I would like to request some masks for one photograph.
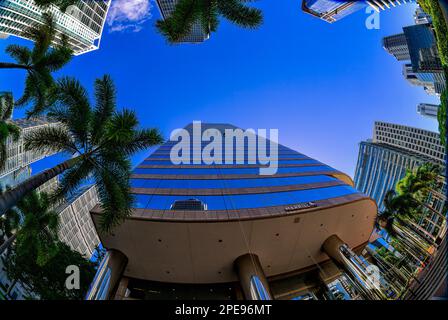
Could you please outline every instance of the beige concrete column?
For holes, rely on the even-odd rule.
[[[237,258],[234,263],[235,269],[239,278],[241,287],[244,294],[245,300],[273,300],[272,295],[270,291],[269,285],[265,276],[259,260],[258,256],[254,254],[246,254]]]
[[[107,300],[113,298],[115,291],[116,291],[121,278],[128,261],[127,257],[122,252],[112,249],[108,250],[100,265],[94,278],[88,293],[87,292],[86,300]]]

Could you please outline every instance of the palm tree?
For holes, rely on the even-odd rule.
[[[205,34],[216,31],[219,23],[218,19],[220,15],[232,22],[242,27],[251,28],[255,28],[261,25],[263,18],[260,10],[246,6],[244,2],[250,2],[251,0],[179,0],[172,14],[163,20],[157,20],[156,26],[161,34],[165,36],[168,41],[172,43],[181,41],[186,36],[190,33],[194,24],[198,23],[203,30]]]
[[[48,194],[43,192],[39,193],[33,190],[16,205],[23,217],[23,221],[17,234],[17,238],[16,251],[20,251],[22,255],[27,256],[36,253],[37,259],[36,263],[41,267],[58,252],[54,241],[57,237],[57,233],[59,221],[59,216],[52,208],[52,202]]]
[[[87,92],[78,81],[71,78],[64,78],[58,81],[55,90],[58,102],[50,108],[48,116],[61,124],[45,127],[34,131],[24,137],[26,149],[38,152],[61,152],[70,155],[69,159],[58,165],[33,176],[9,191],[0,196],[0,212],[11,208],[28,193],[57,175],[62,174],[60,185],[54,196],[55,200],[74,190],[87,179],[91,179],[97,186],[103,211],[101,226],[104,231],[109,231],[124,219],[131,214],[131,206],[133,199],[130,193],[130,187],[129,180],[131,172],[129,157],[136,152],[161,143],[163,139],[157,129],[138,129],[138,120],[135,113],[128,110],[116,111],[115,87],[110,77],[106,75],[95,82],[95,92],[96,104],[94,108],[90,103]]]
[[[440,187],[440,183],[437,182],[441,169],[438,165],[431,163],[426,163],[418,167],[415,171],[407,170],[405,177],[398,182],[396,188],[399,195],[408,196],[411,202],[415,202],[415,206],[428,209],[430,211],[445,220],[446,217],[426,203],[428,196],[431,191]]]
[[[414,217],[417,213],[420,207],[408,194],[401,195],[393,190],[389,190],[386,194],[384,200],[384,205],[385,209],[377,216],[376,227],[379,229],[384,229],[392,239],[394,241],[398,241],[405,250],[401,253],[411,255],[416,261],[423,261],[428,257],[431,244],[427,239],[414,232],[412,228],[407,224],[408,219]]]
[[[13,141],[18,141],[20,134],[20,128],[11,122],[10,120],[14,107],[14,103],[12,95],[9,93],[5,93],[0,96],[0,171],[4,168],[7,158],[7,141],[8,137],[11,137]]]
[[[32,50],[25,46],[13,44],[7,47],[6,51],[17,63],[0,62],[0,69],[15,69],[24,70],[28,73],[25,82],[25,87],[23,96],[15,102],[17,106],[22,106],[30,102],[34,102],[34,106],[29,115],[40,113],[50,103],[48,95],[48,91],[53,87],[54,83],[52,73],[60,69],[70,61],[72,56],[72,51],[69,47],[67,37],[63,35],[59,44],[53,48],[50,47],[56,38],[56,28],[54,18],[49,14],[43,13],[44,24],[36,25],[24,31],[24,36],[34,41],[34,46]]]

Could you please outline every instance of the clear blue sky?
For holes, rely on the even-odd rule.
[[[334,24],[329,24],[301,12],[299,0],[261,0],[253,4],[264,11],[265,24],[258,30],[245,30],[222,21],[218,31],[207,41],[198,45],[168,45],[153,26],[159,15],[157,8],[152,8],[153,17],[146,22],[140,32],[109,32],[108,25],[104,32],[100,50],[77,57],[57,75],[75,75],[91,92],[94,79],[106,73],[112,74],[118,89],[118,106],[136,109],[143,126],[158,126],[167,137],[171,131],[195,120],[232,123],[243,128],[278,128],[281,143],[328,164],[353,176],[357,158],[359,141],[372,137],[373,122],[378,119],[437,131],[437,122],[422,117],[415,111],[419,102],[439,102],[426,94],[422,88],[410,86],[402,77],[402,65],[384,51],[381,45],[382,37],[401,32],[402,26],[413,24],[414,5],[404,5],[381,14],[381,29],[368,31],[363,24],[368,15],[361,11]],[[12,89],[16,97],[22,93],[24,76],[22,71],[0,71],[0,90]],[[0,57],[2,61],[8,60],[4,53],[5,46],[10,43],[28,43],[15,37],[0,41]],[[52,160],[41,161],[37,168],[51,166]],[[134,162],[142,161],[144,153],[135,157]]]

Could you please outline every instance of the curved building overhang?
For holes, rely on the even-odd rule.
[[[352,248],[359,248],[366,244],[373,229],[377,207],[373,200],[361,194],[352,194],[347,196],[317,201],[310,207],[285,206],[232,210],[192,211],[134,209],[134,214],[110,234],[100,234],[101,241],[106,248],[120,250],[130,259],[124,274],[128,277],[153,281],[179,283],[223,283],[237,281],[233,266],[234,260],[243,254],[252,253],[258,255],[267,277],[272,277],[316,267],[320,263],[328,261],[328,256],[321,251],[321,245],[331,234],[336,234]],[[101,218],[101,209],[97,207],[90,212],[98,230],[98,225]]]

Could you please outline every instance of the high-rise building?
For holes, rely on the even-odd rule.
[[[444,148],[441,144],[439,134],[425,130],[401,125],[382,122],[376,122],[374,131],[373,140],[364,141],[360,143],[359,155],[355,173],[355,187],[376,200],[380,212],[384,209],[384,197],[388,190],[395,190],[396,183],[405,176],[407,170],[413,170],[425,163],[434,163],[440,165],[444,173],[446,156]],[[419,223],[424,229],[434,237],[440,236],[446,227],[446,221],[432,211],[426,211]],[[429,206],[440,214],[445,215],[443,211],[446,198],[446,183],[444,175],[437,178],[441,183],[440,189],[431,191],[427,200]]]
[[[406,38],[403,32],[400,34],[394,35],[383,38],[383,45],[384,49],[390,53],[392,55],[399,61],[408,60],[410,60],[410,55],[408,46]]]
[[[77,251],[89,260],[100,242],[89,211],[94,208],[99,202],[96,186],[87,186],[82,188],[75,193],[67,197],[55,210],[59,214],[60,220],[58,233],[59,239],[69,245],[73,250]]]
[[[431,161],[440,165],[445,165],[446,161],[446,151],[441,143],[439,134],[431,131],[402,125],[377,121],[375,125],[373,141],[377,143],[382,143],[414,153],[419,156],[431,159]]]
[[[46,11],[50,13],[55,17],[56,23],[56,27],[58,32],[56,41],[60,40],[61,33],[68,36],[69,42],[76,56],[99,48],[104,25],[111,0],[103,0],[93,1],[81,0],[75,5],[69,7],[65,12],[61,12],[56,6],[52,6],[48,9],[43,9],[37,6],[33,0],[0,0],[0,34],[7,35],[12,35],[20,37],[26,37],[23,33],[27,28],[37,23],[43,23],[43,19],[42,14]]]
[[[431,104],[425,103],[420,103],[417,107],[417,112],[423,116],[428,117],[433,119],[437,119],[437,116],[440,105]]]
[[[353,13],[366,7],[367,3],[364,1],[349,1],[327,0],[302,0],[302,9],[303,11],[327,22],[332,23],[337,21]]]
[[[421,7],[419,6],[418,5],[414,14],[414,21],[416,25],[421,24],[425,24],[432,23],[432,18],[430,15],[423,11]]]
[[[434,31],[429,23],[403,27],[403,33],[383,38],[383,47],[399,61],[410,61],[404,65],[403,73],[406,79],[413,85],[423,86],[425,90],[428,94],[439,95],[446,89],[446,80],[442,64],[439,56]]]
[[[34,130],[47,126],[53,126],[58,125],[41,118],[35,118],[33,119],[24,119],[10,120],[21,129],[21,134],[18,141],[13,141],[12,137],[8,137],[6,142],[7,148],[7,159],[4,168],[0,172],[0,179],[22,168],[26,167],[30,164],[43,158],[51,154],[32,151],[25,151],[23,137]]]
[[[346,1],[342,0],[302,0],[302,9],[303,11],[328,22],[331,23],[335,22],[353,13],[366,8],[369,6],[378,12],[389,9],[407,3],[414,3],[416,0],[361,0],[357,1],[349,0]]]
[[[131,179],[132,192],[135,196],[133,215],[109,234],[100,233],[101,242],[109,251],[89,294],[89,298],[110,298],[111,290],[119,281],[117,297],[141,299],[154,298],[214,298],[229,299],[238,297],[242,291],[247,299],[259,299],[273,297],[285,299],[300,295],[302,289],[310,287],[312,282],[301,281],[300,276],[306,273],[323,271],[321,277],[325,281],[340,274],[328,258],[334,256],[329,248],[338,248],[348,255],[344,261],[350,260],[353,254],[348,246],[362,250],[370,237],[376,215],[376,206],[372,200],[354,189],[352,180],[347,175],[287,147],[268,141],[269,147],[277,145],[278,149],[278,170],[272,175],[260,175],[260,168],[267,167],[259,162],[251,162],[250,153],[260,147],[260,136],[248,135],[241,146],[233,137],[238,128],[227,124],[202,124],[198,134],[207,138],[210,129],[222,138],[217,140],[218,148],[222,146],[229,161],[212,164],[199,160],[197,152],[207,148],[208,142],[198,142],[190,135],[195,130],[193,124],[186,127],[188,147],[181,153],[188,161],[178,164],[173,163],[169,154],[177,149],[177,142],[169,141],[165,143],[134,169]],[[101,207],[96,207],[90,212],[97,227],[101,218]],[[342,249],[338,236],[349,245]],[[215,149],[214,155],[225,155]],[[242,162],[235,162],[243,154]]]
[[[209,38],[209,33],[205,32],[200,23],[196,21],[193,25],[191,30],[189,34],[183,38],[180,42],[185,43],[200,43]],[[156,0],[161,15],[164,20],[173,13],[178,2],[178,0]]]

